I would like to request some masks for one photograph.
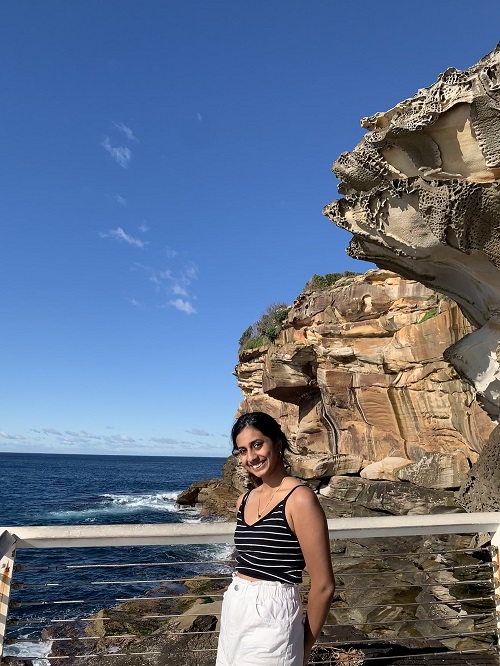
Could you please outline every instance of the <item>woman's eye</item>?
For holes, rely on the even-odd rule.
[[[252,448],[255,449],[260,449],[262,445],[262,442],[255,442],[252,444]]]
[[[238,454],[240,455],[244,455],[246,453],[246,449],[241,448],[238,450]]]

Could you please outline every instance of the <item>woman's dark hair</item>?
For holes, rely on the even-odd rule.
[[[289,443],[278,422],[267,413],[255,411],[247,413],[240,416],[233,425],[231,432],[231,438],[233,447],[232,452],[234,455],[238,455],[238,447],[236,442],[236,438],[245,427],[249,426],[258,430],[264,435],[268,437],[275,443],[281,443],[281,457],[283,458],[285,450],[289,450]]]

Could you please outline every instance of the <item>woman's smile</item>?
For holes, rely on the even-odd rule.
[[[258,462],[250,463],[247,464],[247,466],[251,467],[253,471],[256,471],[262,468],[264,465],[266,461],[264,460],[259,460]]]
[[[277,451],[277,445],[268,437],[258,430],[250,426],[246,426],[239,434],[236,439],[237,450],[242,464],[251,474],[268,474],[274,470],[281,460],[279,453]]]

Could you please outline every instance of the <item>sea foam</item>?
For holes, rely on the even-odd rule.
[[[14,657],[18,659],[32,659],[32,666],[50,666],[50,661],[44,657],[50,656],[52,645],[52,641],[30,642],[26,641],[21,643],[17,643],[10,645],[5,645],[3,651],[3,657]]]
[[[104,494],[91,506],[77,510],[62,510],[50,512],[51,517],[70,522],[92,522],[102,516],[110,515],[117,516],[121,514],[126,515],[147,511],[176,513],[181,522],[196,520],[197,510],[191,507],[181,507],[175,503],[180,491],[172,491],[149,494],[145,493],[137,494]]]

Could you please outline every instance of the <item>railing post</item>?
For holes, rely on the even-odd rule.
[[[494,549],[493,560],[494,568],[493,575],[495,586],[495,602],[496,610],[497,632],[497,641],[500,646],[500,527],[498,527],[495,532],[492,533],[491,544]]]
[[[8,531],[4,531],[0,536],[0,658],[3,653],[3,644],[5,635],[10,594],[11,585],[15,559],[16,549],[16,540]]]

